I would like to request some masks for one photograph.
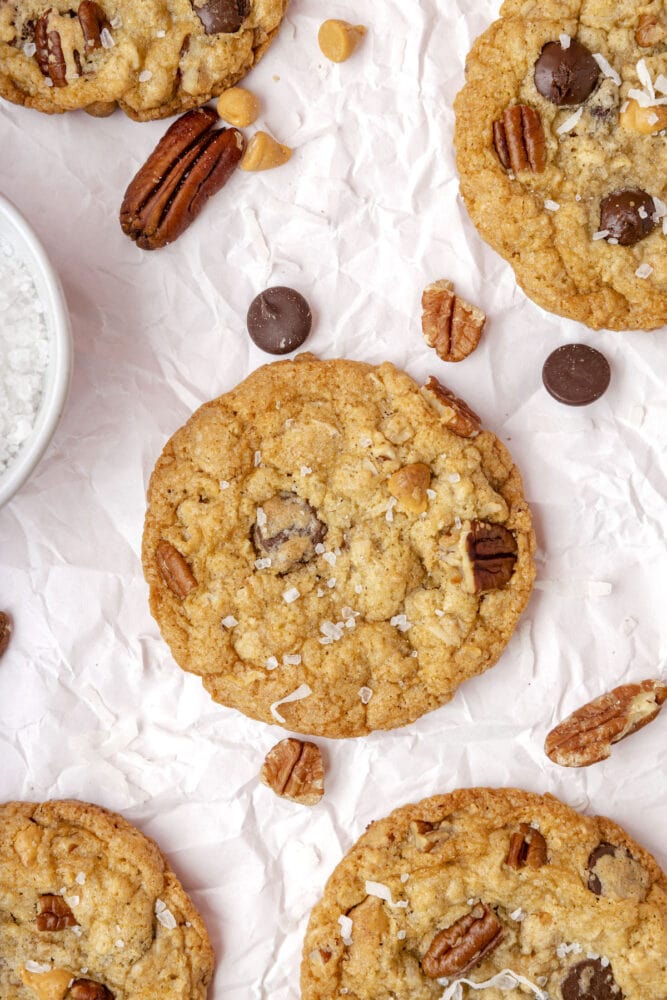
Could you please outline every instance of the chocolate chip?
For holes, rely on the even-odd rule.
[[[308,336],[312,323],[312,316],[310,308],[305,298],[293,289],[282,286],[276,286],[265,290],[255,298],[248,309],[247,324],[249,334],[254,343],[267,353],[279,355],[288,353],[301,346]]]
[[[610,965],[603,966],[601,958],[583,960],[571,968],[561,984],[563,1000],[623,1000],[624,996],[614,978]]]
[[[205,29],[207,35],[222,33],[236,33],[241,27],[249,12],[250,0],[203,0],[193,0],[193,8]]]
[[[597,862],[602,856],[611,856],[615,858],[618,848],[606,842],[603,842],[589,854],[587,866],[589,872],[588,881],[588,889],[596,895],[600,896],[603,894],[600,880],[594,869]]]
[[[543,367],[542,378],[546,389],[558,401],[571,406],[587,405],[602,396],[608,387],[611,376],[610,367],[605,357],[598,351],[584,344],[567,344],[557,349],[550,354]]]
[[[602,200],[600,210],[600,231],[608,231],[607,239],[616,239],[621,246],[634,245],[650,234],[655,227],[654,215],[656,210],[653,198],[641,189],[625,189],[610,194]]]
[[[588,889],[598,896],[643,900],[648,892],[650,880],[649,875],[640,863],[625,848],[602,841],[590,854],[587,862],[588,878]]]
[[[252,540],[259,556],[263,558],[270,557],[272,569],[282,575],[298,564],[308,562],[315,554],[315,546],[322,542],[327,532],[327,527],[317,516],[316,512],[307,501],[291,493],[281,493],[266,500],[258,509],[256,522],[252,531]]]
[[[545,45],[535,65],[534,80],[538,92],[552,103],[558,106],[582,104],[594,90],[601,70],[587,47],[573,39],[568,48],[563,48],[559,42],[550,42]]]

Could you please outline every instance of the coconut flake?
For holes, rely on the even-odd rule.
[[[167,907],[165,903],[161,899],[157,899],[155,903],[155,916],[159,923],[166,928],[172,930],[177,927],[177,922],[171,911]]]
[[[386,521],[390,523],[394,520],[393,509],[397,503],[397,498],[391,497],[388,503],[386,511]]]
[[[69,896],[65,896],[65,901],[70,908],[78,906],[80,903],[80,897],[77,895],[73,895]]]
[[[567,118],[556,130],[559,135],[562,135],[571,131],[579,122],[583,113],[583,107],[581,107]]]
[[[475,982],[466,978],[460,978],[448,985],[440,1000],[463,1000],[463,993],[462,984],[466,984],[474,990],[482,990],[490,988],[495,988],[504,991],[514,990],[520,985],[525,987],[533,993],[538,1000],[549,1000],[548,994],[529,980],[510,969],[504,969],[489,979],[481,982]]]
[[[618,87],[622,83],[621,78],[617,71],[613,68],[606,58],[600,53],[593,53],[593,57],[601,70],[605,77],[612,80]]]
[[[262,507],[257,507],[256,518],[256,522],[258,527],[262,527],[266,525],[267,521],[267,517]]]
[[[353,922],[351,918],[345,915],[341,915],[338,919],[338,923],[340,927],[341,938],[344,944],[349,947],[352,943],[352,936]]]
[[[437,494],[436,491],[430,488],[426,488],[426,494],[430,501],[436,499]]]
[[[597,231],[593,234],[592,239],[594,241],[602,240],[609,236],[610,230],[606,229]]]
[[[571,43],[571,36],[566,33],[560,33],[559,38],[561,48],[565,50],[569,48]]]
[[[372,445],[372,438],[368,436],[363,436],[359,439],[359,443],[361,447],[368,447]]]
[[[254,453],[254,457],[253,462],[255,468],[261,466],[262,460],[262,454],[260,450],[256,450]]]
[[[299,591],[296,587],[292,587],[284,591],[282,595],[283,599],[285,603],[290,604],[297,600],[301,596]]]
[[[667,96],[667,76],[663,74],[659,74],[654,82],[654,90]]]
[[[320,542],[315,545],[315,550],[316,554],[321,555],[325,554],[325,546]]]
[[[233,628],[239,624],[238,620],[231,614],[222,619],[221,624],[225,629],[229,629]]]
[[[407,908],[408,904],[407,901],[401,901],[393,902],[390,888],[386,885],[380,882],[365,880],[365,890],[367,894],[381,899],[387,902],[390,907],[395,908]]]
[[[359,696],[362,704],[367,705],[371,699],[373,694],[372,689],[366,686],[362,686],[359,690]]]
[[[640,279],[647,279],[653,272],[653,267],[649,264],[645,262],[640,265],[635,272],[636,277]]]
[[[653,100],[655,100],[655,91],[649,70],[644,59],[643,58],[638,61],[636,66],[638,77],[644,88],[651,98]]]
[[[290,694],[283,698],[278,700],[270,705],[270,712],[277,721],[284,724],[286,721],[282,715],[277,710],[280,705],[297,701],[306,698],[312,694],[312,689],[306,684],[302,684]]]
[[[40,974],[50,972],[52,968],[50,964],[42,964],[31,960],[25,961],[25,969],[29,972],[35,974]]]
[[[229,488],[231,484],[227,481],[223,479],[222,481],[221,479],[219,485],[221,490],[225,490]]]
[[[406,938],[407,934],[408,933],[404,930],[399,930],[397,933],[397,939],[399,940],[403,940]]]
[[[156,31],[156,37],[159,38],[164,38],[166,35],[166,31],[163,29]]]

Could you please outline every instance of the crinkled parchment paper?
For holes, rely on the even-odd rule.
[[[610,760],[580,772],[557,767],[543,755],[546,731],[575,707],[619,683],[666,674],[667,346],[664,333],[596,333],[543,312],[517,289],[510,269],[477,237],[459,197],[452,150],[453,102],[470,42],[498,14],[496,0],[428,0],[359,5],[293,0],[279,39],[247,82],[263,99],[262,125],[296,150],[289,165],[261,175],[238,172],[176,245],[152,254],[139,251],[120,231],[116,215],[127,183],[165,129],[165,123],[133,124],[120,114],[95,122],[82,113],[51,118],[4,103],[0,106],[0,188],[27,216],[59,270],[72,314],[76,362],[70,401],[53,443],[30,482],[0,514],[0,606],[15,616],[15,641],[0,665],[0,799],[78,796],[120,811],[161,843],[207,921],[219,959],[212,998],[297,998],[300,948],[307,917],[333,867],[369,821],[408,801],[469,784],[512,785],[553,793],[577,809],[611,815],[667,865],[667,714],[615,749]],[[328,766],[326,797],[314,810],[278,800],[256,779],[264,754],[283,733],[213,704],[197,679],[177,669],[150,616],[139,560],[145,489],[152,466],[166,439],[200,403],[224,391],[268,358],[248,341],[243,318],[254,294],[272,284],[292,284],[309,298],[316,320],[308,347],[324,358],[345,355],[375,363],[389,358],[420,380],[434,373],[466,399],[509,446],[523,473],[538,532],[538,583],[530,605],[499,665],[460,690],[452,703],[405,729],[347,742],[320,741]],[[426,282],[445,276],[490,316],[481,346],[464,364],[446,366],[423,344],[419,297]],[[597,345],[614,367],[611,388],[600,401],[583,409],[563,408],[541,388],[541,366],[549,351],[573,339]],[[316,45],[317,28],[324,16],[364,22],[370,31],[354,58],[340,66],[325,62]]]

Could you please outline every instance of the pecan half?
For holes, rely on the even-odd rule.
[[[452,925],[436,934],[421,962],[424,973],[431,978],[459,976],[478,964],[486,955],[500,944],[504,936],[503,927],[495,915],[485,903],[477,903],[469,914],[462,917]]]
[[[427,382],[422,388],[422,393],[430,404],[440,415],[444,424],[454,433],[461,437],[472,438],[479,434],[481,427],[481,418],[461,399],[439,382],[434,376],[430,376]]]
[[[667,25],[660,20],[656,15],[647,13],[640,18],[635,33],[635,38],[638,45],[647,48],[655,46],[667,40]]]
[[[429,502],[426,490],[430,487],[431,477],[431,468],[424,463],[419,462],[402,467],[392,474],[387,483],[389,493],[399,501],[408,512],[420,515],[428,509]]]
[[[194,12],[201,22],[207,35],[219,33],[234,33],[238,32],[249,13],[250,7],[250,0],[191,0]]]
[[[5,653],[8,647],[13,629],[13,624],[11,619],[8,614],[0,611],[0,657]]]
[[[547,863],[547,846],[545,838],[538,830],[525,823],[521,823],[518,832],[511,834],[506,864],[516,870],[525,867],[536,869],[541,867]]]
[[[445,280],[439,280],[427,286],[422,295],[422,331],[427,344],[433,348],[442,360],[450,362],[458,362],[469,356],[475,349],[479,343],[486,319],[485,315],[481,310],[455,295],[452,282]]]
[[[106,987],[99,983],[89,979],[77,979],[71,984],[66,1000],[114,1000],[114,994]]]
[[[493,122],[493,141],[496,152],[503,167],[516,173],[526,170],[536,173],[543,172],[546,166],[546,142],[544,130],[539,114],[532,107],[521,105],[514,105],[504,110],[502,118]]]
[[[61,15],[49,9],[36,20],[34,27],[35,54],[41,73],[52,81],[54,87],[64,87],[68,85],[68,76],[80,76],[83,71],[82,58],[101,46],[101,31],[107,25],[106,16],[100,6],[92,0],[81,0],[76,16],[73,11],[66,15]],[[64,46],[63,37],[66,32],[67,39]]]
[[[613,745],[649,723],[657,716],[667,696],[667,686],[652,680],[646,680],[640,683],[619,686],[575,711],[549,733],[545,742],[545,752],[551,760],[563,766],[578,767],[591,765],[609,757]]]
[[[157,568],[163,581],[176,597],[183,599],[199,585],[188,563],[179,551],[168,541],[161,539],[157,546],[155,555]]]
[[[195,219],[211,196],[223,187],[241,158],[244,146],[243,135],[236,129],[212,129],[218,117],[211,108],[202,108],[187,112],[170,127],[128,187],[119,213],[122,230],[143,249],[154,250],[172,243]]]
[[[510,580],[513,574],[518,552],[517,542],[512,532],[502,525],[473,520],[468,527],[464,524],[461,537],[463,582],[463,589],[470,594],[479,594],[504,587]]]
[[[68,905],[60,895],[44,894],[39,899],[39,911],[36,921],[38,931],[59,931],[77,925],[77,921]]]
[[[300,804],[315,805],[320,801],[324,793],[324,769],[320,750],[314,743],[299,740],[295,738],[287,738],[275,745],[268,753],[260,772],[260,780],[278,795]]]

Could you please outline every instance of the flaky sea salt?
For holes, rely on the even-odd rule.
[[[291,587],[282,593],[283,599],[287,604],[292,603],[297,600],[300,596],[299,590],[295,587]]]
[[[372,689],[366,686],[364,686],[359,689],[359,696],[362,704],[367,705],[370,701],[373,694]]]
[[[544,207],[548,210],[553,212],[557,212],[560,208],[560,204],[552,200],[548,199],[544,201]]]
[[[338,919],[338,923],[340,926],[340,931],[343,942],[346,946],[350,946],[352,943],[352,936],[353,923],[352,919],[347,916],[342,914]]]
[[[571,35],[564,33],[559,34],[559,39],[561,47],[564,50],[569,48],[571,43]]]
[[[50,342],[44,315],[44,309],[29,271],[8,242],[0,240],[0,476],[12,462],[34,428],[41,400],[50,353]]]
[[[147,82],[152,79],[153,73],[148,70],[144,70],[139,74],[138,78],[139,82]]]
[[[161,899],[157,899],[155,903],[155,916],[159,923],[167,929],[175,929],[177,925],[176,919],[166,905]]]
[[[109,49],[115,46],[115,42],[110,32],[107,27],[103,27],[100,33],[100,43],[104,49]]]
[[[646,279],[653,273],[653,268],[650,264],[646,263],[642,263],[635,272],[636,277],[642,279]]]

